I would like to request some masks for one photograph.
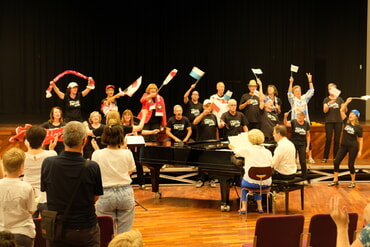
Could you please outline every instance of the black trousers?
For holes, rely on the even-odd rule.
[[[328,159],[330,150],[331,144],[333,138],[333,134],[334,134],[333,147],[333,158],[335,158],[338,152],[340,143],[340,139],[342,128],[342,122],[333,122],[329,123],[325,123],[325,127],[326,139],[324,151],[323,159]]]

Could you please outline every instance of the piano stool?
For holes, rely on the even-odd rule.
[[[275,206],[276,194],[280,192],[284,192],[285,194],[285,213],[288,214],[289,212],[289,194],[291,191],[300,190],[301,198],[301,209],[304,210],[304,189],[305,185],[302,183],[308,179],[296,176],[294,179],[288,180],[272,180],[272,185],[271,190],[273,193],[272,198],[273,196],[272,203],[272,210],[274,215],[275,213]]]

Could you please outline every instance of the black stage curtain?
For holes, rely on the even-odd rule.
[[[239,101],[242,94],[247,91],[247,83],[253,76],[250,68],[260,68],[264,71],[261,77],[264,84],[276,84],[283,102],[283,111],[289,110],[286,94],[291,64],[299,66],[299,71],[294,75],[296,84],[300,84],[305,93],[308,85],[305,73],[312,72],[316,91],[309,107],[312,121],[322,121],[322,100],[327,94],[327,84],[334,81],[342,91],[342,98],[365,95],[366,28],[367,0],[359,0],[348,2],[309,0],[296,1],[288,0],[244,0],[218,1],[210,0],[164,1],[101,1],[95,0],[40,1],[15,0],[0,2],[0,122],[5,123],[40,123],[47,120],[50,107],[61,104],[56,95],[46,100],[45,92],[50,80],[65,70],[75,70],[95,79],[97,88],[84,99],[83,111],[86,118],[93,110],[99,110],[101,99],[105,97],[104,85],[113,84],[124,89],[138,77],[143,75],[143,84],[132,98],[125,96],[118,100],[120,112],[129,107],[137,115],[141,106],[139,100],[147,85],[152,82],[160,86],[167,75],[175,67],[179,72],[172,81],[161,89],[160,94],[165,98],[168,116],[172,114],[173,105],[182,103],[184,93],[195,80],[188,75],[194,65],[207,72],[197,85],[202,100],[216,92],[215,86],[218,81],[225,81],[226,89],[234,92],[233,98]],[[84,88],[87,81],[73,76],[64,76],[57,84],[64,93],[69,81],[76,81]],[[356,102],[352,105],[364,113],[365,106],[363,102]]]

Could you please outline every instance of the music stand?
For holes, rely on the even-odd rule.
[[[127,135],[125,138],[127,147],[131,150],[135,149],[137,147],[145,146],[145,142],[144,137],[140,135],[136,136],[132,135]],[[139,206],[143,208],[146,212],[147,211],[149,210],[136,200],[135,201],[136,205],[134,206]],[[134,154],[133,157],[134,155],[135,162],[138,162],[136,158],[138,156]]]

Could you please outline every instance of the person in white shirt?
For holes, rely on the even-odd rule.
[[[273,129],[273,137],[277,143],[277,147],[275,148],[273,157],[272,162],[272,166],[274,170],[272,176],[272,180],[276,179],[277,180],[290,180],[294,178],[297,171],[297,166],[295,160],[296,150],[293,143],[286,137],[287,133],[287,128],[283,125],[276,125]]]
[[[129,231],[131,230],[133,224],[135,213],[134,209],[135,205],[134,193],[131,184],[132,180],[130,174],[136,169],[134,157],[130,149],[125,149],[124,141],[125,137],[123,128],[121,122],[114,119],[110,119],[104,129],[101,139],[102,143],[107,146],[106,148],[94,151],[92,155],[92,160],[98,162],[101,170],[101,176],[103,185],[104,193],[98,200],[96,203],[96,207],[97,215],[108,215],[112,216],[116,225],[114,228],[116,234]]]
[[[51,150],[43,150],[43,143],[47,134],[45,129],[40,126],[32,126],[26,130],[26,135],[25,144],[27,148],[26,156],[24,166],[24,173],[23,181],[27,182],[33,186],[38,203],[36,212],[33,214],[33,218],[38,218],[40,213],[43,209],[47,209],[46,200],[46,192],[41,192],[40,189],[41,169],[43,160],[48,157],[57,155],[57,152],[53,150],[57,143],[57,139],[56,139],[50,143],[49,148]]]

